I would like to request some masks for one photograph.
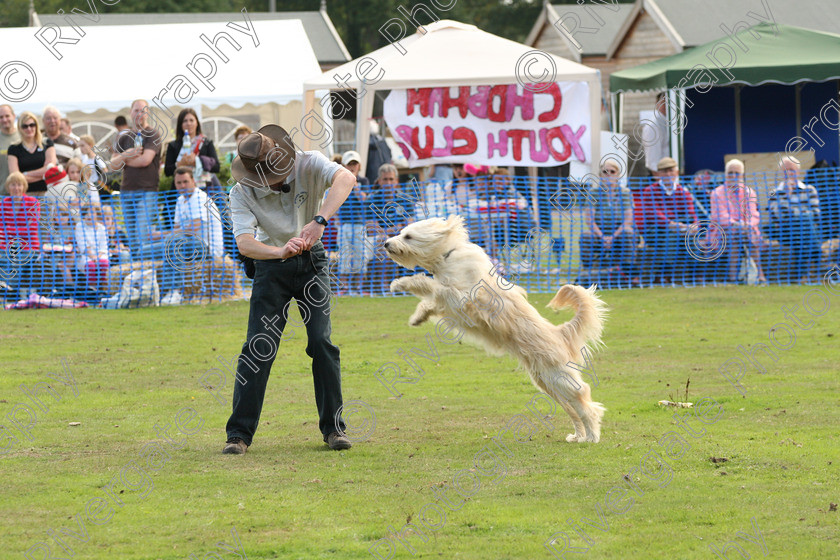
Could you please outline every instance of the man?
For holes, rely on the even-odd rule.
[[[72,132],[72,126],[70,120],[66,117],[61,117],[61,123],[60,128],[61,132],[77,142],[78,144],[80,137],[76,135]]]
[[[685,238],[690,226],[696,226],[698,221],[694,208],[694,200],[690,193],[679,184],[679,171],[677,162],[673,158],[665,157],[658,162],[657,169],[658,181],[645,188],[642,194],[644,221],[644,238],[654,249],[657,265],[655,269],[659,270],[660,282],[671,283],[671,276],[678,270],[685,274],[690,258],[686,252]]]
[[[784,179],[772,193],[768,205],[771,220],[769,236],[790,247],[793,257],[792,270],[801,285],[808,283],[812,265],[818,262],[820,255],[820,200],[815,187],[799,181],[800,163],[795,157],[787,156],[781,159],[779,166]]]
[[[123,171],[120,193],[120,199],[123,211],[123,218],[133,259],[142,254],[144,246],[151,242],[151,230],[152,222],[157,214],[157,192],[158,188],[162,139],[156,130],[148,126],[148,102],[139,98],[131,104],[131,116],[133,124],[133,134],[123,134],[119,136],[117,144],[118,153],[113,156],[109,164],[112,169]],[[136,137],[139,133],[142,145],[135,147]]]
[[[392,164],[382,164],[379,169],[377,177],[367,201],[369,223],[367,227],[368,232],[375,232],[374,236],[366,242],[373,254],[380,253],[376,259],[372,259],[368,268],[368,276],[373,282],[372,291],[386,294],[390,293],[390,282],[397,277],[400,267],[384,252],[384,241],[389,237],[397,234],[407,225],[415,220],[415,208],[409,196],[402,191],[398,182],[398,169]]]
[[[78,146],[77,141],[61,131],[61,114],[58,109],[52,106],[47,106],[44,110],[42,118],[44,127],[44,135],[53,141],[55,147],[57,159],[59,164],[64,166],[72,157],[81,158],[81,152]]]
[[[361,158],[358,152],[350,150],[344,153],[341,160],[342,166],[353,174],[356,179],[356,183],[348,197],[336,214],[339,221],[338,233],[339,262],[338,267],[341,280],[346,286],[351,295],[359,295],[362,291],[363,273],[370,258],[366,246],[365,224],[366,220],[366,207],[365,202],[368,197],[369,181],[366,177],[359,176]],[[341,292],[337,295],[345,295]]]
[[[0,106],[0,196],[4,197],[9,195],[5,186],[5,181],[9,174],[8,161],[7,154],[9,146],[20,142],[20,136],[16,127],[16,122],[15,114],[12,107],[6,103]]]
[[[229,194],[235,240],[241,254],[254,260],[255,272],[251,297],[247,337],[238,360],[232,413],[226,427],[228,439],[223,454],[244,454],[251,443],[258,425],[269,375],[287,319],[290,300],[295,298],[307,332],[308,342],[306,352],[311,358],[320,429],[324,441],[334,450],[351,448],[351,442],[343,435],[345,427],[340,412],[342,405],[339,350],[330,340],[330,296],[327,257],[320,239],[328,220],[334,215],[354,187],[356,180],[352,173],[317,152],[301,152],[296,154],[289,135],[278,125],[267,125],[242,139],[237,148],[237,156],[231,164],[231,174],[237,182]]]
[[[651,124],[642,128],[642,142],[645,153],[645,164],[647,169],[651,171],[652,175],[656,176],[658,162],[663,158],[668,156],[670,152],[670,130],[668,125],[666,92],[659,92],[656,98],[656,103],[654,111],[645,111],[640,113],[640,121],[647,121]]]
[[[174,173],[174,183],[179,196],[176,203],[173,229],[168,232],[153,232],[152,237],[156,242],[147,246],[145,253],[149,258],[164,259],[164,273],[162,279],[162,287],[166,294],[161,300],[161,305],[178,305],[182,298],[180,289],[183,285],[183,271],[208,258],[220,257],[224,255],[222,224],[216,217],[220,214],[215,204],[204,191],[200,190],[195,183],[192,169],[187,167],[177,167]]]

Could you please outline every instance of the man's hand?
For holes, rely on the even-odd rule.
[[[303,250],[310,250],[313,245],[316,244],[323,234],[325,227],[312,220],[302,230],[299,238],[304,244]]]
[[[282,248],[281,251],[282,255],[281,258],[286,259],[299,254],[304,250],[305,242],[304,238],[298,237],[294,237],[287,242]]]
[[[133,147],[121,153],[122,159],[127,160],[133,159],[142,155],[143,151],[143,147],[142,145],[138,147]]]

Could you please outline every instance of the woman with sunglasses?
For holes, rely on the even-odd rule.
[[[728,281],[733,282],[737,281],[738,265],[742,249],[745,247],[758,268],[758,283],[763,285],[767,282],[761,265],[760,252],[762,236],[759,228],[760,216],[757,206],[757,196],[755,191],[744,184],[744,163],[737,159],[731,159],[725,166],[725,182],[714,189],[711,193],[711,221],[720,227],[710,228],[709,243],[715,247],[720,243],[725,243],[728,254]]]
[[[27,180],[29,186],[28,191],[29,195],[42,196],[47,192],[47,185],[43,179],[45,171],[50,164],[57,164],[57,156],[52,140],[43,137],[40,128],[37,117],[29,111],[24,111],[19,117],[18,126],[21,139],[20,143],[9,146],[8,151],[8,164],[10,173],[19,172],[23,174]]]

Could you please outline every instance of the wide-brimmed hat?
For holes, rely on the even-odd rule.
[[[237,156],[231,164],[231,174],[236,181],[253,186],[267,186],[282,182],[290,175],[294,168],[295,154],[294,146],[288,133],[281,127],[277,125],[266,125],[242,139],[237,146]]]
[[[662,171],[678,167],[678,164],[676,160],[670,157],[664,157],[659,160],[657,167],[657,171]]]

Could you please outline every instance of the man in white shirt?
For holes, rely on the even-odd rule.
[[[670,156],[670,131],[668,123],[666,100],[666,92],[660,92],[657,96],[655,110],[640,112],[640,122],[648,121],[649,125],[642,128],[642,142],[645,153],[645,166],[655,177],[658,172],[658,164],[661,159]]]
[[[157,241],[146,247],[147,258],[164,258],[164,269],[161,282],[166,294],[161,300],[161,305],[175,305],[181,302],[182,296],[179,290],[183,284],[183,271],[195,269],[205,259],[224,256],[224,252],[221,222],[215,218],[219,211],[205,192],[196,187],[192,168],[180,167],[175,170],[174,179],[175,186],[179,194],[176,204],[174,226],[172,230],[167,232],[152,232],[152,238]]]

